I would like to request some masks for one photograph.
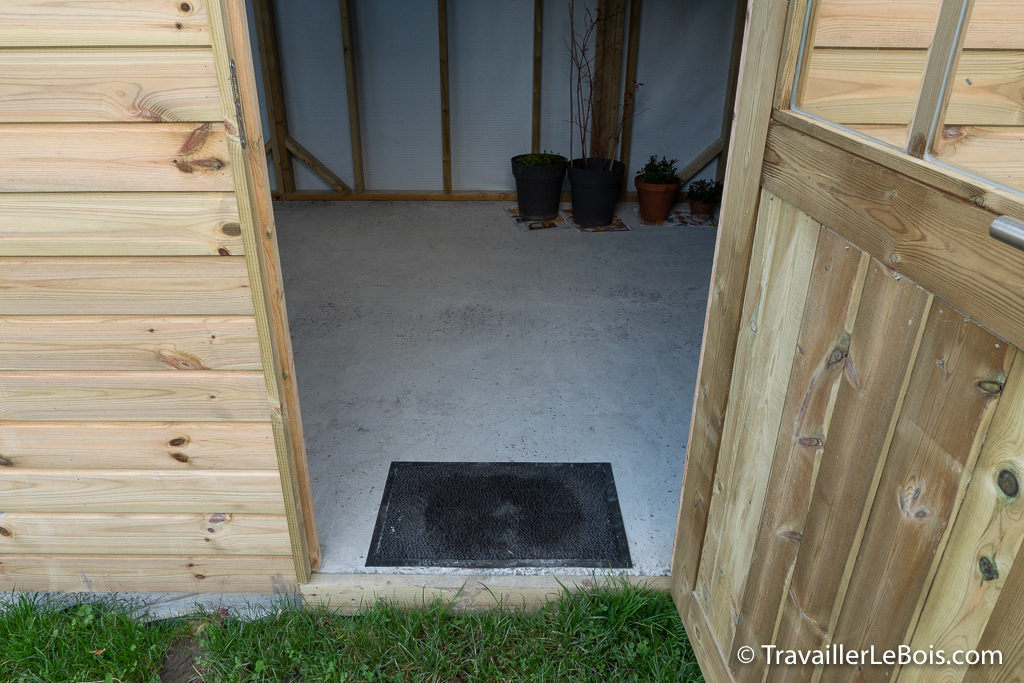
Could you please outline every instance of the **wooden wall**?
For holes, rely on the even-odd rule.
[[[236,189],[244,175],[229,147],[238,145],[237,120],[226,73],[223,8],[214,0],[53,1],[3,0],[0,11],[0,590],[87,590],[266,591],[295,589],[296,576],[278,456],[253,294],[262,287],[246,244],[259,244],[252,221],[241,217]]]
[[[908,143],[908,126],[915,109],[940,7],[938,0],[887,1],[883,0],[823,0],[815,7],[813,41],[807,56],[808,68],[798,99],[800,109],[901,147]],[[932,146],[937,159],[1024,191],[1024,4],[1018,0],[974,0],[954,77],[950,81],[950,95],[942,134]]]

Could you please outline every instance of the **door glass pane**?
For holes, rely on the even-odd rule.
[[[975,0],[955,77],[948,85],[950,93],[942,127],[936,134],[932,147],[932,158],[1024,192],[1024,0]]]
[[[795,108],[865,134],[900,148],[906,148],[909,127],[924,74],[928,50],[934,34],[942,0],[816,0],[812,5],[800,74],[795,89]]]

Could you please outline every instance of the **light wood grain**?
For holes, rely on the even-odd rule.
[[[833,639],[848,647],[894,649],[909,643],[923,603],[945,548],[951,522],[956,518],[1013,359],[1013,349],[938,299],[932,303],[916,362],[859,553]],[[895,666],[868,664],[860,668],[829,673],[830,682],[864,678],[891,679]]]
[[[304,603],[311,607],[323,607],[345,614],[352,614],[381,600],[411,608],[421,608],[439,600],[457,612],[489,610],[501,607],[532,612],[557,599],[565,591],[590,590],[596,587],[619,585],[619,577],[610,578],[599,575],[583,576],[556,576],[552,575],[522,576],[496,575],[403,575],[372,573],[354,574],[334,574],[318,573],[300,587]],[[623,578],[629,585],[654,591],[668,590],[669,577],[628,576]]]
[[[993,420],[954,525],[911,643],[912,650],[931,647],[948,652],[976,649],[1005,587],[1024,540],[1024,499],[1019,495],[1007,496],[1000,487],[1000,483],[1009,488],[1024,475],[1024,369],[1024,353],[1017,351],[1014,365],[1007,379]],[[897,680],[901,683],[928,683],[939,680],[960,681],[967,671],[966,665],[956,666],[951,663],[941,667],[903,666]],[[989,557],[1000,575],[992,580],[982,580],[978,563],[982,557]],[[1009,628],[1019,628],[1019,620]]]
[[[731,643],[735,629],[734,614],[738,611],[737,596],[741,596],[749,568],[777,436],[809,283],[820,224],[768,192],[763,191],[742,314],[743,327],[736,346],[732,393],[726,416],[700,568],[695,591],[719,643]]]
[[[149,592],[158,591],[196,593],[295,593],[299,590],[294,578],[290,558],[285,556],[250,556],[226,557],[194,555],[179,557],[160,555],[62,555],[46,554],[38,555],[4,554],[0,559],[0,590],[79,592],[109,591],[114,592]]]
[[[875,163],[778,125],[770,133],[763,179],[766,187],[817,218],[872,255],[888,263],[958,309],[965,311],[987,328],[1018,347],[1024,344],[1024,302],[1019,293],[1024,290],[1024,252],[989,237],[987,229],[997,214],[899,174],[880,173]]]
[[[216,470],[212,471],[140,470],[61,470],[0,467],[0,492],[6,512],[37,512],[41,513],[74,512],[199,513],[213,509],[244,513],[285,514],[279,476],[276,471]]]
[[[235,96],[231,89],[223,88],[230,58],[236,63],[239,100],[246,129],[251,131],[247,147],[243,150],[238,139],[232,141],[229,149],[239,171],[234,177],[247,248],[247,262],[252,290],[271,417],[297,579],[303,583],[320,565],[320,549],[295,376],[295,372],[268,177],[267,161],[261,137],[258,100],[250,56],[251,50],[244,3],[239,0],[221,1],[210,19],[216,34],[215,56],[223,100]]]
[[[710,624],[707,616],[696,593],[689,593],[684,596],[677,597],[676,601],[688,639],[700,667],[705,681],[731,683],[735,680],[727,663],[729,655],[724,652]]]
[[[743,645],[772,642],[781,605],[787,592],[790,573],[799,548],[823,447],[829,437],[829,426],[849,350],[850,333],[856,320],[869,257],[829,230],[822,229],[819,235],[807,298],[800,322],[801,326],[767,485],[768,494],[762,511],[748,576],[742,595],[734,596],[738,614],[735,637],[725,644],[730,654],[730,667],[740,681],[760,681],[765,668],[764,651],[755,648],[756,663],[740,663],[737,657],[738,648]]]
[[[210,45],[210,37],[204,0],[133,0],[129,3],[119,0],[4,0],[0,5],[0,47],[46,46],[193,45]]]
[[[930,45],[935,32],[939,3],[935,0],[902,0],[895,2],[888,0],[821,0],[814,46],[825,47],[917,48],[925,49]],[[977,3],[972,13],[965,47],[991,49],[1024,49],[1024,8],[1018,0],[985,0]]]
[[[1024,611],[1024,559],[1018,550],[1018,556],[1008,574],[999,599],[977,647],[982,652],[988,652],[990,659],[996,652],[1000,656],[998,660],[988,659],[999,663],[970,666],[963,679],[964,683],[1019,683],[1024,666],[1024,628],[1021,628],[1021,615]]]
[[[0,426],[0,477],[7,468],[21,468],[63,470],[119,469],[136,470],[217,470],[278,471],[270,422],[210,422],[188,423],[152,422],[27,422],[4,421]]]
[[[223,125],[184,123],[28,124],[0,124],[0,147],[5,151],[0,157],[0,192],[205,191],[232,191],[233,187]]]
[[[805,87],[799,106],[804,110],[831,121],[850,126],[862,124],[909,124],[913,115],[926,64],[926,50],[905,50],[819,49],[812,53]],[[952,85],[949,107],[945,118],[946,124],[1004,126],[1024,124],[1024,98],[1018,86],[1024,66],[1024,51],[967,51],[962,56]]]
[[[935,157],[946,163],[1006,185],[1020,191],[1024,191],[1024,126],[996,128],[992,127],[958,126],[948,126],[943,129],[934,146]]]
[[[177,314],[252,315],[253,307],[244,257],[100,257],[78,258],[41,257],[0,257],[0,315],[156,315]]]
[[[154,122],[169,121],[218,121],[224,118],[218,93],[212,53],[209,48],[121,48],[79,49],[46,49],[0,50],[0,122],[95,122],[118,121]]]
[[[950,101],[950,90],[946,80],[956,74],[961,58],[965,24],[975,0],[942,0],[934,37],[928,50],[926,63],[914,110],[909,126],[907,151],[911,156],[922,157],[926,151],[934,131],[946,118],[946,111]]]
[[[954,197],[987,209],[995,215],[1008,215],[1024,221],[1024,203],[1018,193],[979,177],[969,175],[954,168],[913,157],[899,150],[832,125],[824,124],[796,111],[776,111],[771,114],[775,121],[804,134],[871,162],[884,173],[891,171]]]
[[[231,371],[227,372],[198,371],[177,373],[161,372],[113,372],[101,373],[0,371],[0,420],[89,421],[243,421],[266,422],[271,416],[263,374],[259,372]]]
[[[677,606],[682,608],[695,584],[704,540],[713,479],[717,464],[737,337],[741,322],[742,302],[751,250],[759,195],[762,157],[787,16],[785,3],[751,3],[744,35],[737,99],[737,114],[732,134],[719,232],[710,286],[701,355],[690,426],[683,485],[672,559],[673,593]]]
[[[0,513],[0,558],[13,554],[124,555],[146,554],[178,556],[203,555],[290,555],[286,521],[283,515],[233,514],[226,511],[211,511],[204,514],[168,514]],[[107,559],[112,565],[118,563],[115,556]]]
[[[232,193],[204,193],[52,193],[0,194],[0,256],[29,256],[157,255],[162,256],[195,255],[243,255],[244,249],[235,199]]]
[[[261,370],[259,346],[254,317],[205,318],[194,316],[150,317],[61,316],[25,316],[21,317],[0,317],[0,370],[173,370],[180,371],[203,370]]]
[[[927,292],[874,260],[869,267],[843,373],[806,518],[775,642],[780,648],[812,650],[829,643],[859,549],[863,533],[915,359],[931,297]],[[772,666],[768,669],[768,680],[804,680],[812,674],[813,666]]]

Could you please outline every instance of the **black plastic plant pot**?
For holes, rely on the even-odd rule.
[[[552,220],[558,215],[561,190],[566,167],[565,162],[547,166],[530,166],[521,164],[516,160],[527,155],[519,155],[511,159],[512,169],[516,184],[519,215],[530,220]]]
[[[614,215],[614,209],[626,167],[622,162],[614,161],[609,169],[608,159],[588,158],[587,168],[583,168],[583,159],[574,159],[567,169],[571,188],[573,220],[577,225],[604,226],[611,223]]]

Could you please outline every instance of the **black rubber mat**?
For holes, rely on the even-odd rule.
[[[610,463],[399,462],[391,465],[365,566],[426,566],[492,568],[553,566],[626,568],[632,565]]]

